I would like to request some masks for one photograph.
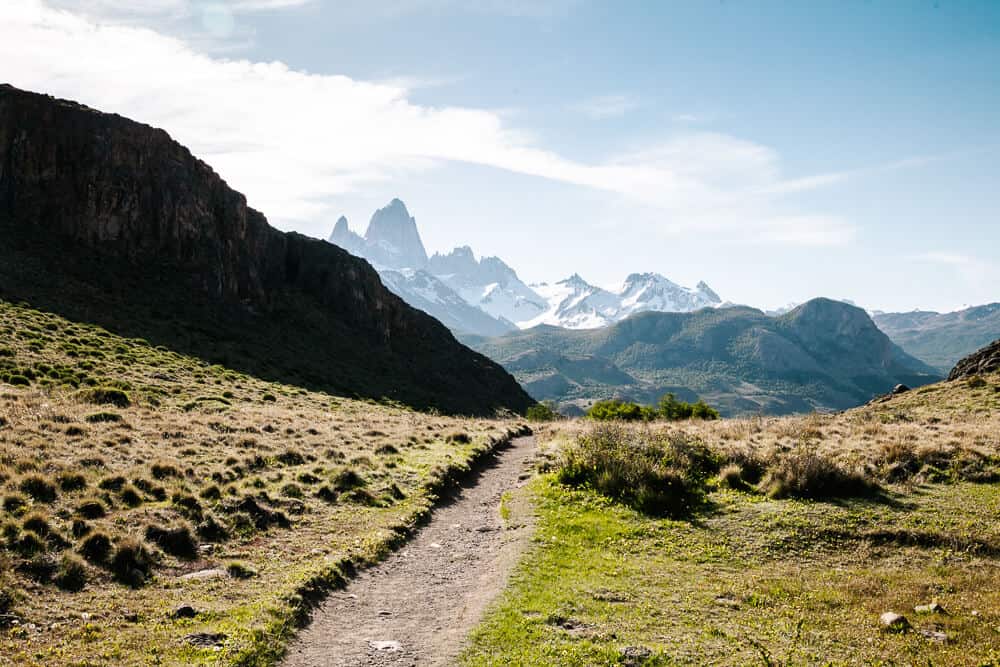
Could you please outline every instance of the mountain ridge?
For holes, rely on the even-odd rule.
[[[463,347],[443,325],[390,293],[367,262],[325,242],[274,229],[208,166],[159,129],[74,103],[4,85],[0,87],[0,239],[2,297],[27,300],[76,317],[203,353],[207,347],[271,376],[289,376],[310,385],[456,412],[489,413],[500,407],[522,412],[532,402],[511,377],[492,361]]]
[[[462,336],[463,341],[507,367],[537,400],[554,400],[565,410],[579,413],[593,400],[615,397],[649,403],[668,391],[687,401],[701,397],[728,415],[761,413],[772,414],[845,409],[862,403],[902,382],[912,387],[939,379],[940,373],[902,351],[879,330],[863,310],[841,302],[820,298],[805,303],[779,318],[749,307],[707,308],[689,313],[642,312],[602,329],[570,330],[545,325],[492,338]],[[581,362],[590,375],[580,373]],[[629,376],[624,382],[618,373]]]
[[[514,269],[497,256],[484,256],[478,259],[470,246],[464,245],[427,257],[415,221],[399,198],[375,213],[364,236],[352,231],[346,218],[342,216],[336,221],[328,241],[369,260],[404,300],[444,321],[456,333],[491,336],[511,330],[530,328],[539,324],[553,324],[573,329],[602,327],[642,311],[651,310],[688,312],[702,307],[723,305],[719,297],[703,280],[693,289],[682,287],[659,274],[650,272],[630,274],[617,292],[589,285],[578,273],[551,285],[543,283],[528,285],[521,280]],[[462,307],[460,301],[492,318],[487,319]]]

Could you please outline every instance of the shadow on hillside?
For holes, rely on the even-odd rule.
[[[296,293],[284,293],[269,313],[209,299],[195,277],[169,267],[142,267],[78,257],[70,246],[42,251],[0,247],[0,298],[59,315],[72,321],[97,325],[119,336],[143,339],[149,343],[265,380],[351,398],[400,403],[418,410],[437,410],[449,414],[494,415],[501,392],[489,383],[496,381],[491,375],[471,373],[468,366],[437,352],[434,344],[412,335],[415,340],[378,341],[378,337],[348,327],[334,314]]]

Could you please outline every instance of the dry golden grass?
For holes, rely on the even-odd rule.
[[[27,377],[29,383],[0,384],[0,525],[0,595],[14,598],[0,617],[0,653],[5,664],[124,664],[265,663],[277,651],[303,607],[300,595],[334,584],[346,568],[378,557],[426,512],[439,485],[478,453],[505,437],[518,425],[507,419],[463,419],[414,412],[398,405],[352,400],[271,383],[46,314],[0,302],[0,357],[6,377]],[[147,574],[139,563],[123,569],[107,562],[59,562],[68,554],[79,554],[84,539],[97,533],[110,536],[113,551],[131,539],[150,552],[153,562]],[[18,545],[30,531],[24,521],[35,514],[44,518],[49,530],[40,553],[32,554]],[[219,634],[218,647],[193,647],[184,637],[193,633]],[[57,584],[66,569],[87,582],[77,593]],[[171,612],[184,603],[195,608],[194,619],[174,619]],[[88,387],[106,387],[126,393],[128,406],[113,390],[95,397]],[[194,536],[196,551],[189,553],[187,535]]]

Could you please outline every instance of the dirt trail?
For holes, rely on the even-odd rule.
[[[531,533],[530,512],[520,510],[506,526],[500,514],[501,494],[523,485],[535,447],[533,437],[518,438],[482,463],[460,487],[434,511],[431,519],[410,542],[379,565],[364,571],[343,590],[333,593],[314,614],[310,625],[299,634],[282,664],[286,667],[451,665],[462,648],[465,637],[479,621],[486,606],[501,591]]]

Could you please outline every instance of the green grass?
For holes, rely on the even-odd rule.
[[[755,494],[716,489],[709,496],[710,507],[687,520],[652,518],[590,491],[568,489],[549,475],[534,481],[532,489],[538,520],[534,543],[507,590],[474,634],[462,661],[465,665],[620,665],[625,647],[647,648],[649,665],[696,664],[756,665],[843,664],[988,665],[1000,662],[1000,568],[994,557],[966,549],[1000,544],[1000,486],[965,484],[920,487],[896,505],[855,500],[832,503],[771,499]],[[950,640],[942,645],[915,632],[888,635],[879,629],[878,616],[889,609],[906,615],[917,630],[945,631]],[[900,540],[917,532],[938,538],[937,545],[918,547],[889,542],[888,530]],[[918,616],[912,607],[936,600],[950,613],[946,616]]]

